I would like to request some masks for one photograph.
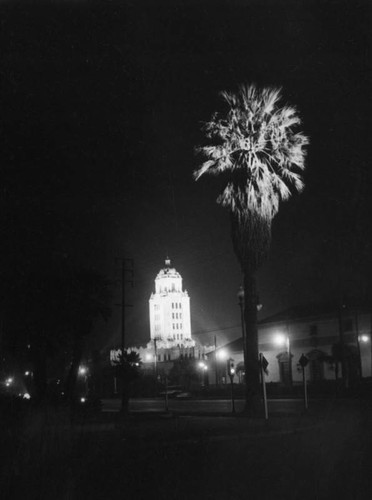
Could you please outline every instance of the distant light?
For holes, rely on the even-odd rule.
[[[80,400],[81,403],[85,403],[86,402],[86,398],[85,397],[81,397]]]
[[[217,351],[217,357],[219,360],[223,360],[227,359],[228,355],[227,351],[225,349],[221,349]]]
[[[273,339],[274,343],[279,346],[284,345],[286,343],[286,339],[285,335],[281,334],[277,334]]]
[[[136,361],[135,366],[139,366],[139,363],[137,362]]]
[[[25,373],[25,376],[29,376],[30,374],[29,370],[28,372],[27,370]]]
[[[27,400],[31,399],[31,397],[29,393],[24,393],[23,398],[23,399],[27,399]]]
[[[87,368],[83,366],[82,366],[80,367],[79,368],[79,374],[83,375],[87,373]]]
[[[231,374],[235,374],[235,369],[233,368],[231,368],[230,371]]]
[[[10,385],[10,383],[8,382],[6,382],[6,386],[9,387]]]
[[[7,386],[8,386],[13,383],[14,379],[11,377],[9,377],[6,381]]]
[[[146,359],[147,361],[151,361],[153,359],[153,355],[148,353],[147,355],[146,353]]]
[[[365,343],[369,342],[370,339],[369,338],[367,335],[362,335],[361,334],[360,339],[363,343]]]

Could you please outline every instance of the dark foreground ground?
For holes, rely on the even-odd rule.
[[[31,416],[21,425],[2,433],[1,446],[2,469],[0,497],[4,499],[148,499],[291,499],[372,499],[372,403],[365,400],[325,400],[305,415],[300,412],[273,415],[268,422],[242,417],[199,415],[133,414],[124,420],[117,414],[106,413],[71,423],[67,415],[51,412]]]

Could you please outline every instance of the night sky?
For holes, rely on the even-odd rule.
[[[20,205],[37,229],[38,211],[51,213],[58,227],[57,248],[114,279],[120,279],[120,257],[135,259],[135,287],[127,290],[128,302],[134,306],[127,310],[127,345],[146,343],[149,337],[148,302],[156,275],[168,254],[191,296],[192,330],[203,341],[211,341],[216,333],[219,343],[239,335],[239,312],[236,295],[242,277],[232,249],[228,214],[215,203],[222,183],[216,178],[202,178],[196,183],[191,176],[199,161],[193,149],[202,142],[201,123],[223,105],[217,92],[234,89],[243,82],[283,87],[284,100],[297,107],[303,120],[303,130],[310,138],[304,192],[283,205],[274,221],[271,257],[258,274],[262,318],[285,308],[311,301],[338,300],[341,289],[354,299],[363,300],[369,296],[371,248],[370,196],[371,92],[371,43],[372,7],[370,2],[261,1],[177,1],[167,2],[75,2],[33,3],[1,2],[1,99],[0,126],[3,181],[19,189]],[[120,308],[114,305],[113,317],[107,325],[98,325],[92,346],[105,347],[120,343]],[[117,285],[113,302],[118,303],[121,289]]]

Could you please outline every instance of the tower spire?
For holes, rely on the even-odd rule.
[[[168,254],[165,260],[165,263],[166,267],[170,267],[171,263],[171,261],[168,256]]]

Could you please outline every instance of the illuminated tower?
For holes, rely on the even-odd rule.
[[[157,342],[158,347],[170,348],[175,347],[192,347],[196,345],[191,336],[190,307],[190,298],[186,290],[182,291],[182,277],[171,265],[170,259],[166,259],[164,268],[160,270],[155,280],[155,293],[152,293],[149,301],[150,323],[150,333],[151,341]]]

